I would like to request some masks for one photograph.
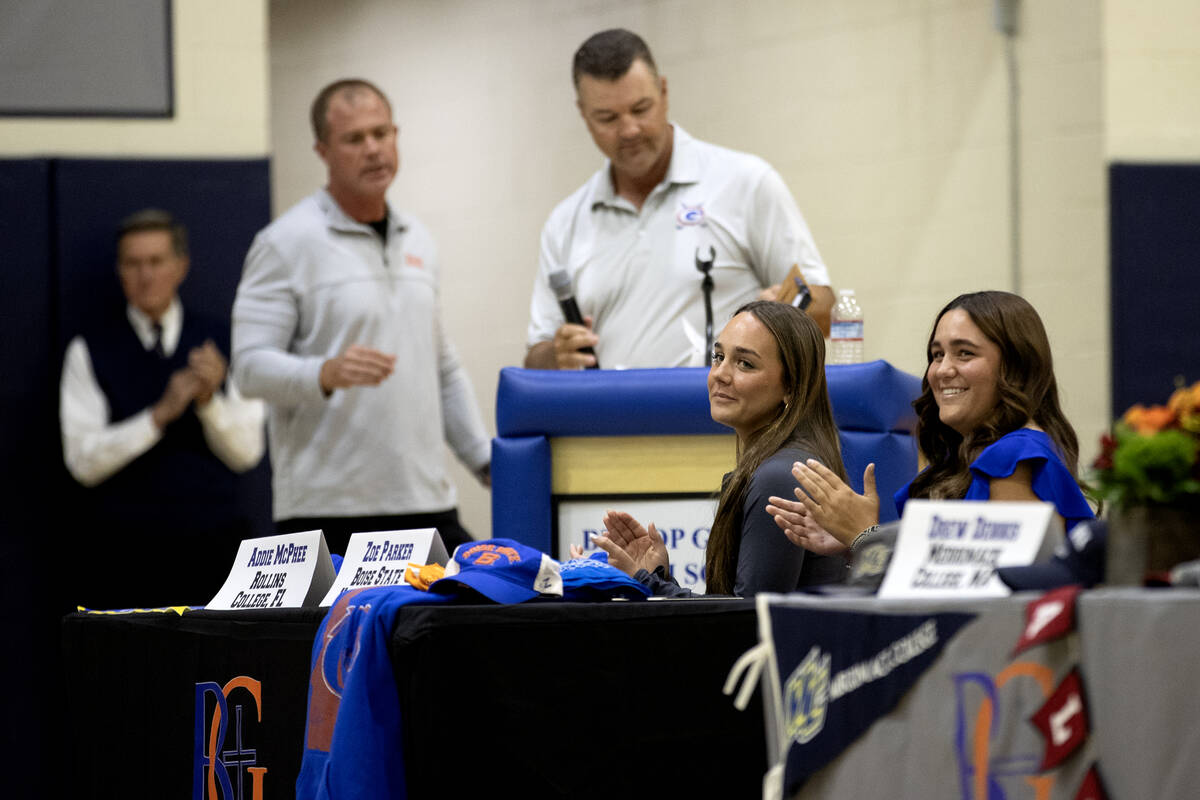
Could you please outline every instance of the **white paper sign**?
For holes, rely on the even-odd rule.
[[[645,526],[654,523],[668,550],[672,573],[679,585],[699,594],[705,591],[704,571],[706,546],[715,512],[715,501],[710,498],[678,498],[649,500],[612,499],[604,501],[584,500],[564,500],[558,504],[558,560],[569,560],[569,545],[576,544],[582,546],[587,554],[596,551],[590,536],[604,532],[603,519],[606,510],[613,509],[627,512]]]
[[[405,584],[405,571],[409,563],[421,566],[431,563],[445,564],[448,559],[444,544],[435,528],[355,533],[350,536],[342,564],[332,585],[320,603],[321,606],[331,606],[342,592],[352,589],[399,585]]]
[[[905,506],[894,552],[877,596],[884,598],[1000,597],[1012,593],[994,572],[996,567],[1032,564],[1041,554],[1048,554],[1062,538],[1062,524],[1051,502],[1000,502],[911,500]]]
[[[233,566],[223,586],[206,607],[207,609],[230,610],[291,608],[313,606],[327,591],[334,578],[332,562],[322,531],[315,531],[278,535],[242,541]]]

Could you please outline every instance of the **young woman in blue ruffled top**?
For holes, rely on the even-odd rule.
[[[938,313],[927,347],[928,367],[922,383],[922,394],[913,404],[918,416],[917,439],[925,468],[893,497],[899,514],[909,498],[1030,501],[1053,502],[1067,529],[1094,515],[1077,482],[1078,444],[1076,434],[1061,410],[1049,342],[1040,317],[1027,300],[1008,292],[984,291],[957,296]],[[793,543],[817,553],[831,554],[843,550],[878,525],[880,500],[875,487],[873,464],[864,472],[864,494],[855,493],[842,479],[817,462],[795,463],[792,473],[802,488],[795,489],[796,500],[772,496],[768,510]]]

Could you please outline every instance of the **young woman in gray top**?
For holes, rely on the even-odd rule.
[[[737,467],[725,476],[706,551],[706,593],[749,596],[759,592],[788,592],[804,586],[841,580],[846,570],[843,558],[822,556],[793,547],[766,511],[767,499],[796,485],[790,471],[792,463],[814,457],[839,476],[846,477],[828,394],[824,366],[824,339],[818,326],[804,312],[783,303],[756,300],[740,307],[715,342],[708,384],[711,417],[734,430],[737,436]],[[670,580],[668,551],[652,523],[647,529],[626,512],[609,511],[603,519],[607,532],[593,539],[608,555],[609,562],[649,586],[656,594],[670,596],[691,594]]]

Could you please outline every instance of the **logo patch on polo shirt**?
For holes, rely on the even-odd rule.
[[[406,253],[404,259],[406,265],[416,268],[423,268],[424,266],[423,260],[419,257],[412,254]]]
[[[677,212],[676,219],[676,226],[678,230],[688,226],[706,226],[706,219],[702,204],[691,206],[685,203],[681,203],[681,209]]]

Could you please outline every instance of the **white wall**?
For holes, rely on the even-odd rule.
[[[0,118],[0,156],[133,157],[260,157],[268,153],[267,20],[265,0],[174,0],[172,18],[174,46],[175,114],[169,119],[43,118]]]
[[[762,0],[741,5],[713,0],[503,0],[317,3],[313,0],[276,0],[270,5],[274,194],[277,212],[322,182],[305,117],[312,94],[327,80],[355,74],[377,81],[391,95],[401,127],[402,170],[391,199],[423,216],[444,250],[446,317],[490,421],[498,369],[520,363],[540,227],[553,205],[585,180],[601,160],[574,109],[568,66],[574,50],[589,34],[607,27],[626,26],[646,37],[669,84],[672,118],[697,136],[764,156],[777,167],[796,196],[837,284],[857,289],[868,316],[867,353],[920,375],[926,338],[935,311],[960,291],[1010,287],[1008,80],[1003,38],[993,29],[991,0]],[[1041,312],[1051,334],[1064,401],[1088,459],[1109,417],[1107,287],[1105,67],[1105,7],[1146,17],[1132,0],[1022,2],[1015,49],[1020,89],[1021,278],[1023,292]],[[488,534],[488,496],[458,472],[464,516],[476,535]],[[1189,16],[1191,0],[1174,0],[1178,16]],[[1196,55],[1195,35],[1183,42]]]
[[[1192,0],[1104,0],[1106,155],[1112,161],[1200,161],[1200,3]]]
[[[400,124],[403,167],[391,199],[421,215],[439,239],[446,267],[446,322],[465,359],[490,424],[497,371],[522,360],[529,288],[535,271],[538,231],[549,209],[590,175],[600,161],[573,107],[569,58],[583,38],[607,26],[628,26],[646,37],[670,86],[672,117],[700,137],[760,154],[778,167],[804,211],[837,285],[857,288],[868,315],[868,354],[919,374],[923,345],[935,310],[960,291],[1006,287],[1009,281],[1008,82],[1003,39],[992,28],[992,0],[760,0],[743,4],[701,0],[284,0],[174,0],[176,115],[168,120],[0,118],[0,156],[273,156],[273,204],[277,213],[323,181],[321,165],[312,153],[306,113],[313,92],[328,80],[356,73],[378,81],[392,97]],[[1200,4],[1191,0],[1029,0],[1019,3],[1021,261],[1023,291],[1042,313],[1051,334],[1067,410],[1078,430],[1086,459],[1109,418],[1107,164],[1115,160],[1200,160]],[[490,532],[489,497],[461,470],[455,474],[467,523],[480,536]]]

